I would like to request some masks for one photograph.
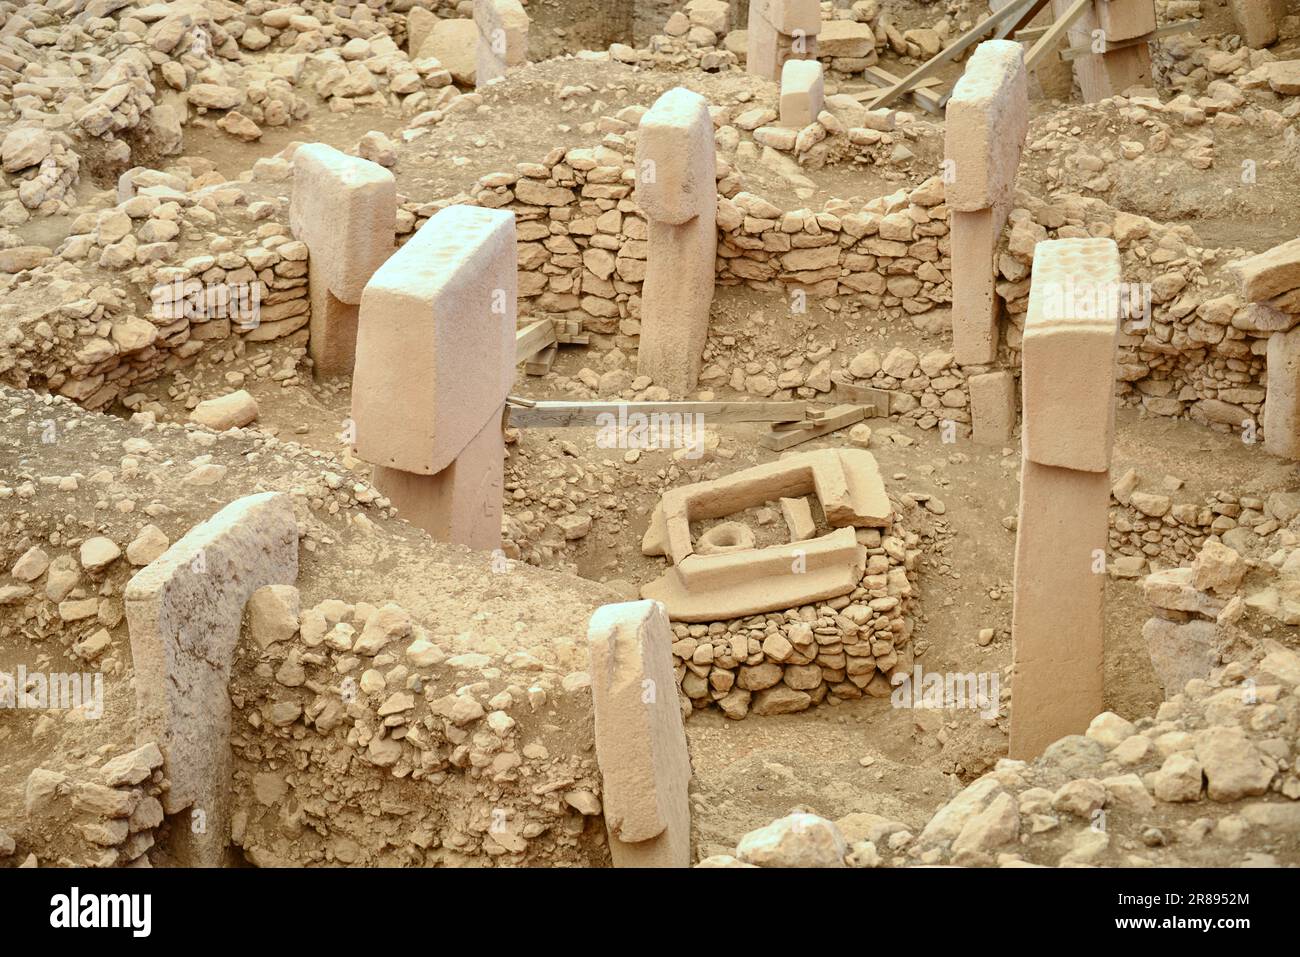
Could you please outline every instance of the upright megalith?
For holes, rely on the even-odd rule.
[[[690,867],[690,813],[688,794],[691,770],[671,653],[673,637],[666,612],[658,602],[644,600],[602,606],[592,615],[588,635],[589,669],[593,699],[597,759],[603,781],[603,804],[611,854],[615,867]]]
[[[1290,459],[1300,459],[1300,332],[1295,327],[1300,320],[1300,239],[1295,239],[1231,264],[1230,268],[1238,277],[1242,298],[1254,304],[1253,308],[1273,318],[1275,330],[1268,340],[1266,357],[1267,365],[1266,399],[1263,412],[1264,446],[1269,453]]]
[[[479,87],[498,77],[504,76],[510,68],[524,64],[527,60],[528,36],[530,20],[519,0],[473,0],[473,17],[478,30],[475,82]]]
[[[824,76],[822,64],[817,60],[792,60],[786,61],[782,68],[779,107],[779,123],[786,127],[802,128],[815,121],[823,108],[824,98]]]
[[[517,266],[514,213],[471,206],[452,206],[438,212],[372,276],[361,299],[361,320],[353,385],[353,419],[357,454],[375,465],[375,484],[409,520],[441,539],[489,550],[499,545],[504,446],[501,415],[515,377]]]
[[[997,309],[994,260],[997,242],[1009,213],[1017,170],[1028,126],[1028,87],[1021,44],[1012,41],[991,40],[978,45],[947,104],[945,143],[945,195],[951,213],[953,276],[953,337],[955,360],[962,365],[994,362],[998,350]]]
[[[1067,30],[1068,46],[1081,51],[1073,58],[1073,72],[1085,101],[1092,102],[1121,94],[1132,85],[1149,85],[1151,81],[1151,52],[1147,39],[1157,26],[1154,0],[1094,0]],[[1055,17],[1065,16],[1075,0],[1051,0]]]
[[[1279,25],[1282,18],[1286,16],[1285,0],[1230,0],[1233,18],[1246,46],[1253,48],[1263,48],[1275,43],[1279,36]]]
[[[968,379],[973,435],[973,441],[978,444],[1001,447],[1012,443],[1017,418],[1016,399],[1016,378],[1010,370],[1001,370],[972,375]]]
[[[680,395],[691,391],[698,381],[713,295],[717,241],[716,163],[712,121],[706,99],[680,86],[663,94],[640,120],[636,151],[636,201],[648,220],[648,257],[642,295],[638,372],[651,377],[656,384]]]
[[[1108,538],[1109,469],[1114,426],[1114,389],[1118,342],[1120,261],[1117,244],[1111,239],[1070,239],[1039,242],[1035,249],[1032,283],[1023,340],[1022,399],[1023,408],[1021,489],[1014,576],[1013,634],[1013,676],[1010,755],[1019,759],[1033,758],[1049,743],[1067,734],[1082,734],[1102,707],[1105,567]]]
[[[343,153],[323,143],[301,145],[293,154],[294,171],[289,220],[294,236],[306,244],[309,252],[308,282],[311,307],[309,348],[318,376],[350,375],[355,359],[358,313],[362,291],[372,275],[394,251],[396,222],[396,184],[392,173],[375,163]]]
[[[821,10],[819,0],[750,0],[747,35],[746,69],[750,73],[774,80],[779,79],[784,64],[791,59],[815,59],[817,55],[817,38],[821,31]]]
[[[229,776],[230,703],[228,685],[245,605],[256,590],[269,584],[293,585],[298,574],[298,527],[290,497],[283,493],[262,493],[237,500],[194,528],[131,579],[124,596],[135,673],[137,742],[157,742],[163,753],[170,786],[162,801],[169,815],[189,810],[190,815],[172,829],[172,854],[182,865],[218,866],[230,836],[226,792]]]

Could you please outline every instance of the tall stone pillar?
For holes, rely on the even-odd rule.
[[[499,547],[503,464],[502,411],[515,377],[517,266],[514,213],[469,206],[451,206],[435,214],[372,278],[363,292],[353,389],[353,411],[357,455],[376,466],[375,485],[392,499],[401,514],[437,538],[487,550]]]
[[[510,68],[526,63],[530,20],[519,0],[474,0],[474,20],[478,28],[475,83],[477,87],[482,87],[491,80],[505,75]]]
[[[817,55],[817,38],[821,29],[821,13],[819,0],[750,0],[747,34],[746,71],[773,80],[779,79],[784,63],[791,59],[815,59]]]
[[[648,219],[648,256],[642,295],[638,372],[678,396],[692,391],[698,382],[714,290],[717,237],[716,217],[717,205],[715,148],[712,123],[707,102],[700,95],[679,86],[662,95],[640,121],[636,153],[636,201]]]
[[[359,303],[367,281],[394,251],[396,223],[396,184],[392,173],[375,163],[343,153],[326,144],[316,143],[301,145],[294,153],[294,171],[289,220],[293,235],[307,245],[309,252],[308,274],[310,303],[309,350],[318,377],[350,375],[354,367]]]
[[[1021,490],[1014,577],[1013,662],[1010,756],[1019,759],[1033,758],[1053,741],[1067,734],[1082,734],[1102,709],[1103,676],[1105,553],[1108,541],[1109,469],[1114,428],[1114,389],[1118,336],[1120,263],[1117,244],[1111,239],[1071,239],[1039,242],[1035,250],[1032,285],[1024,335],[1022,380],[1023,406]]]
[[[588,637],[589,665],[595,717],[596,754],[603,781],[603,803],[611,853],[615,867],[689,867],[691,862],[689,787],[691,770],[671,652],[673,638],[666,612],[660,602],[646,600],[601,606],[591,617]]]

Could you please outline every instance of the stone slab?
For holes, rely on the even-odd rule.
[[[691,770],[671,654],[672,634],[663,606],[651,600],[602,606],[592,615],[588,630],[589,669],[594,709],[596,754],[603,781],[602,799],[612,858],[616,867],[690,867],[690,810],[688,794]]]
[[[226,791],[229,775],[230,699],[228,685],[245,605],[256,589],[272,584],[293,585],[298,573],[298,528],[290,496],[272,491],[238,499],[190,531],[132,578],[123,592],[135,673],[137,742],[156,741],[164,754],[170,787],[162,799],[169,815],[191,808],[203,813],[204,831],[196,834],[188,817],[172,830],[177,861],[190,866],[218,866],[230,835]]]
[[[1117,348],[1119,314],[1120,262],[1117,244],[1111,239],[1068,239],[1038,242],[1035,250],[1029,303],[1022,344],[1022,442],[1025,456],[1034,463],[1102,473],[1108,470],[1114,431]]]
[[[1103,557],[1100,574],[1095,549],[1107,549],[1110,482],[1106,472],[1085,472],[1023,462],[1014,576],[1015,586],[1012,626],[1013,650],[1010,757],[1031,760],[1061,736],[1084,733],[1095,716],[1103,711],[1103,671],[1105,568]]]
[[[517,268],[514,213],[468,206],[451,206],[436,213],[374,276],[362,296],[353,389],[353,411],[358,455],[371,463],[420,475],[435,475],[447,468],[494,417],[498,417],[515,379]]]

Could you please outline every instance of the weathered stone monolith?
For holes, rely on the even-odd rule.
[[[1120,262],[1117,244],[1111,239],[1071,239],[1041,242],[1036,246],[1022,354],[1023,458],[1014,579],[1013,662],[1010,756],[1028,760],[1061,736],[1083,733],[1102,709],[1105,570],[1108,539],[1109,469],[1114,423],[1114,389],[1119,317]]]
[[[474,19],[479,33],[476,51],[476,63],[475,84],[479,87],[498,77],[505,75],[510,68],[524,64],[527,60],[528,36],[530,20],[519,0],[474,0]]]
[[[503,446],[501,415],[515,376],[517,265],[514,213],[464,205],[442,209],[375,273],[363,292],[353,391],[353,415],[356,453],[376,466],[376,483],[408,519],[441,539],[489,549],[499,544]]]
[[[1010,207],[1018,164],[1028,127],[1028,88],[1021,45],[1012,41],[990,40],[977,46],[947,105],[945,143],[945,196],[951,212],[953,275],[953,336],[955,360],[960,364],[988,364],[996,359],[998,343],[994,253]]]
[[[817,38],[821,30],[821,12],[818,0],[750,0],[747,33],[746,72],[778,81],[784,64],[791,59],[814,59],[817,55]]]
[[[189,866],[219,866],[231,834],[226,792],[229,784],[230,734],[229,678],[246,602],[259,587],[295,583],[298,571],[298,528],[290,496],[283,493],[263,493],[237,500],[194,528],[133,577],[123,592],[135,673],[137,742],[157,742],[163,753],[170,787],[161,800],[168,815],[189,811],[172,826],[170,851],[177,862]]]
[[[602,798],[611,854],[616,867],[690,867],[690,811],[688,796],[691,769],[671,653],[673,638],[667,615],[659,602],[645,600],[602,606],[592,615],[588,635],[589,666],[595,718],[596,755],[603,781]]]
[[[636,155],[637,169],[636,200],[648,219],[648,256],[642,296],[638,371],[674,394],[685,394],[697,385],[713,296],[717,239],[716,218],[717,204],[715,146],[708,104],[703,97],[680,86],[662,95],[640,121]]]
[[[392,173],[375,163],[345,154],[323,143],[301,145],[294,153],[294,173],[290,212],[292,234],[307,245],[309,252],[308,276],[311,307],[309,350],[318,376],[350,375],[354,368],[358,317],[357,310],[366,282],[394,251],[396,221],[396,184]]]

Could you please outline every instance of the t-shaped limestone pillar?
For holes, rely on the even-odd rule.
[[[1103,673],[1105,554],[1108,539],[1109,469],[1114,422],[1114,386],[1119,317],[1119,253],[1113,239],[1069,239],[1039,242],[1036,247],[1023,346],[1023,460],[1015,566],[1013,621],[1013,671],[1010,756],[1019,759],[1032,758],[1061,736],[1082,733],[1102,709]]]
[[[397,189],[392,173],[375,163],[345,154],[323,143],[301,145],[294,153],[294,175],[290,209],[291,232],[308,246],[311,311],[309,347],[317,375],[332,376],[351,374],[354,365],[357,330],[357,311],[363,288],[379,266],[394,252]]]
[[[958,364],[987,364],[996,360],[998,341],[994,262],[995,249],[1009,210],[1019,159],[1028,127],[1028,88],[1021,45],[1013,41],[991,40],[978,45],[947,104],[945,143],[945,194],[952,214],[953,306],[952,310],[954,353]]]
[[[645,600],[602,606],[591,617],[588,636],[589,666],[594,709],[597,759],[603,781],[603,804],[611,853],[615,867],[690,867],[690,810],[687,796],[691,771],[671,655],[672,635],[667,615],[659,602]]]
[[[748,20],[746,66],[747,72],[777,81],[785,63],[791,59],[811,59],[817,56],[817,38],[821,28],[819,0],[750,0]]]
[[[363,293],[352,401],[356,451],[376,466],[375,483],[409,520],[438,538],[489,550],[499,545],[503,454],[501,415],[515,376],[517,266],[514,213],[469,206],[451,206],[439,212],[375,273]]]
[[[1151,80],[1151,60],[1149,43],[1144,42],[1121,46],[1122,42],[1142,38],[1156,29],[1154,0],[1095,0],[1067,31],[1068,45],[1087,50],[1073,60],[1075,77],[1085,100],[1091,102],[1120,94],[1131,85],[1148,85]],[[1054,16],[1062,16],[1072,4],[1073,0],[1053,0]]]
[[[1263,412],[1264,448],[1272,454],[1291,459],[1300,459],[1300,330],[1289,327],[1295,317],[1288,317],[1300,295],[1300,239],[1295,239],[1231,264],[1230,268],[1238,276],[1242,297],[1263,314],[1275,316],[1280,322],[1267,342],[1267,394]]]
[[[640,121],[636,152],[636,200],[648,221],[648,256],[642,296],[638,371],[677,395],[689,392],[697,384],[713,295],[717,239],[716,222],[717,199],[715,150],[712,123],[706,99],[680,86],[663,94]]]
[[[509,68],[524,64],[527,59],[528,36],[530,20],[519,0],[474,0],[474,18],[479,33],[476,51],[476,86],[481,87],[493,79],[505,75]]]
[[[229,782],[230,718],[229,678],[246,603],[258,588],[273,584],[294,584],[298,574],[298,527],[290,497],[283,493],[263,493],[236,500],[193,529],[130,580],[123,594],[135,672],[137,741],[160,743],[171,788],[162,799],[167,814],[191,811],[172,828],[172,854],[185,866],[219,867],[231,833],[226,793]]]

